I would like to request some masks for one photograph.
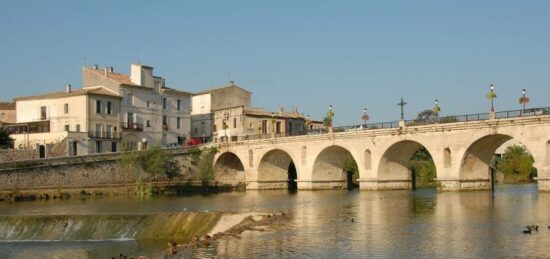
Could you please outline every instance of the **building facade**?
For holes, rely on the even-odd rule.
[[[16,109],[15,102],[0,102],[0,126],[1,126],[5,124],[15,123],[16,121]]]
[[[130,75],[115,73],[111,67],[101,69],[96,66],[92,67],[83,67],[82,71],[83,83],[84,88],[100,85],[107,87],[122,96],[121,109],[121,115],[122,141],[127,148],[135,149],[145,145],[151,145],[174,146],[182,144],[189,138],[191,126],[191,93],[174,89],[165,86],[165,79],[153,75],[153,67],[132,64]]]
[[[117,152],[120,147],[120,104],[121,98],[116,92],[100,86],[74,90],[68,85],[65,92],[57,92],[34,96],[19,97],[15,99],[16,103],[16,123],[9,125],[8,129],[12,132],[11,136],[14,140],[14,147],[18,149],[37,149],[41,158],[48,157],[82,155],[109,152]]]
[[[200,139],[203,142],[208,142],[213,141],[213,136],[216,130],[214,129],[215,111],[226,109],[231,110],[232,107],[251,107],[251,101],[252,93],[234,84],[234,82],[230,82],[230,84],[223,87],[205,90],[194,94],[192,98],[191,125],[191,134],[192,138]]]

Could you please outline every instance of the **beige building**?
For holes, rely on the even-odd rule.
[[[16,123],[8,126],[14,140],[14,147],[18,149],[37,149],[41,157],[80,155],[108,152],[117,152],[119,148],[120,134],[120,102],[121,98],[116,92],[100,86],[74,90],[68,85],[65,92],[57,92],[34,96],[19,97],[15,99],[16,103]]]
[[[214,111],[214,137],[216,141],[232,141],[252,139],[263,138],[299,135],[304,134],[306,129],[304,116],[296,111],[286,112],[281,108],[276,112],[271,112],[258,108],[239,106]]]
[[[191,122],[190,118],[191,108],[191,93],[166,87],[164,78],[153,75],[153,67],[135,64],[131,64],[130,75],[114,72],[112,67],[101,69],[96,66],[92,67],[83,67],[82,71],[83,83],[84,88],[100,85],[106,87],[122,96],[121,109],[122,142],[130,148],[138,148],[146,143],[150,145],[175,146],[185,143],[190,135]]]
[[[215,131],[213,122],[214,120],[214,111],[219,111],[225,109],[230,109],[233,107],[250,107],[252,93],[236,85],[231,81],[229,85],[222,87],[205,90],[194,94],[192,98],[191,125],[191,136],[194,138],[199,138],[205,142],[210,142]]]
[[[16,121],[16,110],[15,103],[13,102],[0,102],[0,126],[1,126],[5,124],[15,123]]]

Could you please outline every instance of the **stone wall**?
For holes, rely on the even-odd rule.
[[[38,154],[36,150],[32,149],[28,150],[9,149],[3,150],[0,149],[0,162],[10,161],[25,160],[34,159],[38,158]]]
[[[39,160],[20,162],[3,163],[0,167],[0,191],[9,191],[31,189],[76,188],[84,188],[105,187],[129,184],[135,184],[139,176],[145,182],[183,182],[189,180],[198,180],[198,174],[191,164],[190,157],[186,152],[175,152],[176,160],[181,169],[180,175],[171,179],[164,177],[153,177],[142,171],[129,172],[120,169],[118,155],[105,156],[101,155],[67,158],[63,158]]]

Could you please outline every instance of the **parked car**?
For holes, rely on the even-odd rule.
[[[186,144],[186,146],[190,146],[199,145],[203,143],[201,138],[191,138]]]

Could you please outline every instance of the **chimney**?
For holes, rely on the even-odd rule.
[[[112,66],[110,67],[109,68],[109,72],[112,73],[113,73],[114,69]]]
[[[282,117],[284,110],[284,108],[283,107],[279,107],[278,112],[280,117],[281,115]]]
[[[108,67],[105,67],[104,70],[104,76],[107,76],[108,74]]]
[[[69,93],[70,93],[72,89],[71,88],[71,84],[67,84],[66,87],[66,92]]]
[[[98,70],[99,66],[96,64],[94,64],[93,67],[94,70]]]

